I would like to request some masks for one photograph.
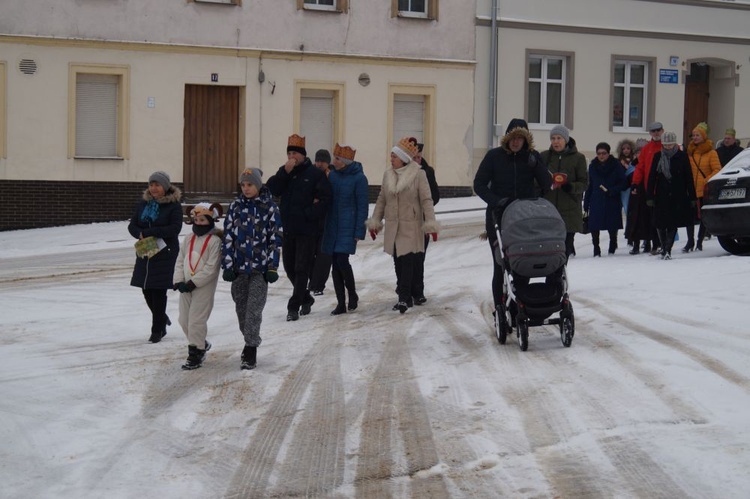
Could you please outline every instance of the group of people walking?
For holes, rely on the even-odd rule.
[[[150,176],[149,183],[130,220],[129,231],[136,240],[137,257],[130,285],[141,288],[152,317],[150,343],[160,342],[171,322],[166,313],[168,289],[180,292],[179,322],[188,340],[188,357],[181,369],[192,370],[201,366],[211,345],[207,338],[207,322],[212,309],[219,275],[231,285],[231,292],[244,345],[241,356],[241,369],[255,369],[258,349],[261,343],[260,328],[269,285],[277,281],[280,262],[293,288],[287,303],[287,321],[296,321],[311,312],[316,296],[321,296],[330,273],[336,297],[335,316],[356,310],[360,302],[350,258],[369,229],[372,239],[384,231],[384,251],[394,258],[398,300],[392,309],[404,314],[410,306],[424,304],[424,255],[429,237],[436,241],[439,230],[433,207],[439,196],[434,171],[421,156],[422,144],[407,136],[391,149],[391,169],[386,170],[372,216],[368,217],[369,184],[362,164],[355,160],[356,150],[349,146],[336,144],[332,155],[325,150],[317,151],[314,164],[307,156],[304,137],[295,134],[288,138],[286,163],[264,184],[261,170],[249,167],[239,175],[240,193],[227,210],[222,230],[215,226],[222,213],[219,204],[199,203],[188,213],[193,232],[178,243],[183,221],[180,189],[172,185],[168,174],[159,170]]]

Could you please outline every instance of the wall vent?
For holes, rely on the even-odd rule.
[[[18,67],[20,72],[26,75],[34,75],[38,71],[38,67],[37,62],[33,59],[28,58],[24,58],[19,61]]]

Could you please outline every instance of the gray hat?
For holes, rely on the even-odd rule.
[[[676,132],[669,132],[665,132],[662,137],[662,141],[661,139],[662,144],[678,144]]]
[[[171,181],[169,176],[166,172],[162,171],[156,171],[150,175],[149,180],[149,184],[156,182],[161,185],[165,192],[169,190],[171,186]]]
[[[557,135],[562,136],[566,144],[569,142],[570,136],[570,132],[565,126],[561,125],[555,125],[550,131],[550,139],[553,135]]]
[[[649,123],[648,130],[649,131],[654,131],[663,129],[663,125],[662,123],[657,121],[650,124]]]
[[[262,176],[263,172],[259,169],[255,168],[247,168],[240,174],[239,181],[241,185],[243,181],[244,182],[249,182],[252,184],[260,191],[262,184]]]

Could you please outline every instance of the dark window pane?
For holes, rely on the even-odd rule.
[[[412,12],[416,12],[425,13],[426,11],[425,4],[425,0],[411,0],[411,10]]]
[[[639,65],[633,64],[635,65],[631,65],[630,76],[630,84],[643,84],[645,80],[644,79],[645,68],[643,65]]]
[[[528,88],[528,114],[529,122],[534,123],[541,123],[541,84],[538,82],[530,82]]]
[[[616,65],[615,63],[614,79],[615,83],[624,83],[625,81],[625,65],[621,63],[617,63]]]
[[[612,112],[612,127],[619,127],[623,126],[624,91],[624,87],[615,87],[614,92]]]
[[[551,59],[553,60],[548,60],[547,65],[547,79],[562,80],[562,60]]]
[[[529,63],[529,78],[541,78],[541,59],[534,58],[530,58]]]
[[[643,108],[644,110],[644,92],[642,88],[630,88],[630,99],[629,122],[630,127],[642,128],[644,125]]]
[[[562,84],[550,83],[547,86],[546,119],[546,124],[561,124],[561,114]]]

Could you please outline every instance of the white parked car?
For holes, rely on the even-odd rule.
[[[717,237],[721,246],[731,254],[750,256],[750,147],[739,154],[705,184],[701,216],[704,224],[709,232]]]

